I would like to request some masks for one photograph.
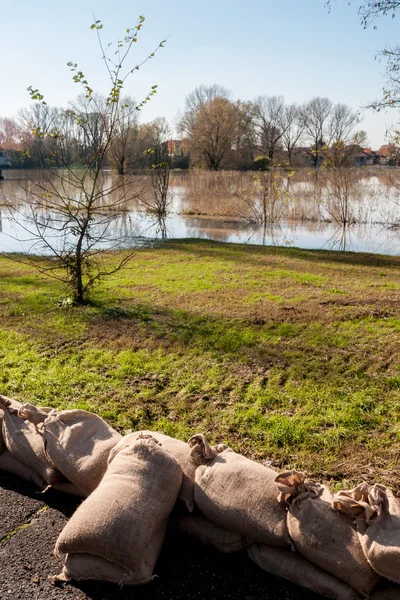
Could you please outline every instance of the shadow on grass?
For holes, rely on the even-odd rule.
[[[170,240],[163,245],[164,250],[180,250],[189,252],[202,258],[206,257],[213,258],[217,252],[220,259],[238,261],[259,265],[263,263],[263,258],[267,259],[270,255],[315,262],[329,262],[368,267],[400,268],[400,257],[388,255],[373,254],[361,252],[352,252],[325,250],[309,250],[293,247],[289,248],[277,246],[263,246],[225,243],[196,239],[187,239],[183,240]]]
[[[205,353],[219,359],[227,359],[237,361],[248,366],[252,365],[263,372],[272,367],[287,369],[304,364],[304,374],[312,368],[320,374],[329,372],[330,366],[327,356],[335,352],[335,348],[330,337],[324,338],[324,327],[313,329],[313,335],[321,338],[317,348],[314,343],[307,344],[307,338],[298,341],[300,336],[307,335],[311,324],[300,324],[284,322],[262,322],[239,319],[228,319],[193,313],[185,310],[173,310],[162,307],[138,305],[131,309],[97,306],[96,312],[89,317],[91,338],[103,345],[116,347],[122,349],[158,348],[175,351],[182,354],[189,350],[196,353]]]
[[[201,314],[194,314],[186,310],[177,310],[143,304],[131,308],[109,307],[96,304],[95,313],[90,319],[91,332],[100,336],[108,338],[130,337],[134,341],[141,339],[146,342],[152,341],[157,344],[165,347],[178,346],[182,349],[189,348],[195,348],[204,351],[213,351],[229,355],[237,355],[257,347],[262,355],[262,348],[258,347],[262,339],[260,335],[280,336],[296,332],[298,327],[287,324],[271,323],[267,324],[263,322],[253,323],[238,319],[227,319]]]

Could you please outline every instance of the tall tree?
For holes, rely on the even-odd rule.
[[[286,130],[285,111],[284,100],[282,96],[261,96],[255,99],[254,106],[255,124],[258,137],[258,142],[261,153],[266,155],[272,162],[274,159],[280,144],[282,144],[282,138]]]
[[[217,98],[222,98],[229,100],[231,96],[230,92],[224,87],[218,84],[214,84],[207,86],[203,84],[197,87],[190,93],[188,95],[185,100],[185,113],[193,115],[196,115],[202,107],[210,103]]]
[[[293,156],[294,151],[299,142],[304,130],[304,125],[301,118],[300,108],[294,103],[286,106],[285,105],[283,119],[283,128],[282,143],[287,153],[289,165],[292,166]]]
[[[120,175],[124,175],[127,171],[131,170],[134,166],[137,155],[138,119],[138,112],[136,109],[136,102],[130,97],[124,97],[121,102],[112,141],[110,146],[109,155],[110,164],[115,168]]]
[[[191,156],[201,164],[212,170],[217,170],[228,167],[231,162],[237,137],[239,117],[238,106],[225,97],[218,96],[195,105],[191,100],[189,104],[193,109],[186,111],[179,125],[180,130],[186,135],[190,148]]]
[[[314,167],[319,166],[322,156],[322,152],[326,142],[325,138],[329,121],[332,114],[332,103],[328,98],[322,97],[316,97],[311,100],[302,106],[300,114],[300,120],[306,136],[309,140],[311,144],[310,153],[312,157]]]

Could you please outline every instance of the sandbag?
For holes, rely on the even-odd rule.
[[[0,455],[0,471],[4,471],[17,476],[37,486],[42,490],[46,489],[47,483],[40,475],[13,456],[6,448]]]
[[[250,559],[262,569],[272,575],[282,578],[322,596],[338,600],[353,600],[361,597],[350,586],[333,575],[321,569],[310,562],[297,552],[294,552],[287,548],[279,547],[272,547],[261,544],[252,544],[247,549],[247,553]]]
[[[17,413],[19,408],[23,405],[17,401],[0,394],[0,407],[7,408],[9,413]],[[0,453],[6,449],[6,445],[3,438],[1,422],[2,414],[0,410]]]
[[[97,561],[92,573],[95,578],[114,581],[119,577],[119,584],[134,585],[150,581],[156,560],[163,541],[167,520],[177,498],[182,480],[182,472],[177,460],[161,447],[155,439],[143,438],[138,440],[111,457],[106,473],[98,486],[92,493],[78,508],[64,528],[57,541],[55,550],[56,556],[80,554],[84,554],[107,561],[107,568],[102,569],[103,561]],[[90,578],[90,566],[87,559],[85,570],[76,576]],[[74,575],[74,567],[69,563],[66,570]],[[144,560],[148,561],[144,567]]]
[[[400,505],[389,489],[383,485],[378,484],[370,485],[363,483],[351,490],[341,491],[335,495],[332,504],[335,509],[356,518],[356,525],[361,545],[368,562],[377,573],[396,583],[400,583]]]
[[[51,577],[52,582],[78,580],[104,580],[122,585],[126,582],[130,575],[127,569],[98,556],[89,554],[81,553],[79,554],[69,554],[66,556],[65,563],[62,573],[54,577]],[[152,580],[154,567],[158,557],[165,535],[166,529],[165,523],[156,533],[145,550],[143,556],[136,572],[134,582],[129,583],[132,585],[138,585],[147,583]]]
[[[242,549],[246,546],[246,539],[238,533],[226,529],[211,521],[206,517],[200,514],[192,514],[172,518],[167,531],[173,535],[188,535],[197,539],[206,546],[212,547],[223,553],[230,553],[238,551]]]
[[[390,583],[386,581],[381,581],[373,590],[370,596],[370,600],[400,600],[400,587],[393,583]]]
[[[276,479],[280,492],[280,501],[288,507],[287,524],[290,536],[296,550],[311,562],[345,582],[361,595],[367,596],[380,578],[368,564],[360,544],[353,519],[332,509],[333,496],[327,487],[306,478],[304,474],[292,471],[279,475]]]
[[[275,482],[276,472],[262,465],[240,455],[227,448],[203,465],[197,468],[195,478],[195,502],[203,514],[216,523],[223,527],[239,533],[250,540],[272,545],[290,545],[290,540],[286,525],[286,515],[285,508],[281,506],[277,500],[278,491]]]
[[[99,484],[107,468],[107,462],[111,449],[121,440],[121,435],[110,427],[104,420],[92,413],[82,410],[65,410],[58,412],[51,413],[43,420],[43,436],[46,453],[50,459],[63,475],[85,495],[89,495]]]
[[[187,443],[158,432],[144,431],[138,431],[122,437],[122,438],[110,453],[110,457],[117,453],[123,448],[135,441],[142,435],[150,435],[160,443],[162,447],[175,457],[181,467],[183,475],[181,488],[178,497],[182,501],[189,512],[192,512],[194,508],[194,481],[196,466],[191,457],[191,450]]]
[[[86,498],[86,494],[72,483],[65,480],[66,481],[56,483],[51,486],[50,485],[51,489],[70,495],[82,498]]]
[[[0,401],[0,418],[2,429],[2,434],[4,442],[9,452],[17,459],[36,473],[50,485],[58,482],[65,479],[45,454],[43,436],[36,430],[35,426],[19,417],[17,413],[13,409],[8,407],[4,402]]]
[[[10,412],[17,412],[19,408],[23,405],[21,402],[16,400],[0,394],[0,403],[8,407]]]

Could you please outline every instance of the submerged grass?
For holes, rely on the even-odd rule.
[[[281,468],[298,468],[343,486],[362,479],[385,482],[400,491],[400,478],[397,467],[400,451],[400,296],[400,258],[374,255],[241,246],[187,240],[140,251],[131,265],[96,290],[93,304],[83,308],[59,307],[60,289],[54,281],[39,276],[30,268],[0,258],[0,392],[53,407],[78,407],[95,411],[120,429],[155,428],[184,439],[201,430],[213,441],[222,441],[251,457],[271,462]]]

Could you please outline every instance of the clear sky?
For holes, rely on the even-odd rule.
[[[234,98],[250,100],[257,96],[282,94],[288,102],[303,102],[316,95],[327,96],[333,101],[347,103],[357,110],[373,99],[379,98],[383,84],[384,63],[375,60],[376,53],[387,44],[400,42],[399,19],[380,18],[377,30],[361,28],[357,11],[359,0],[335,0],[330,15],[325,8],[325,0],[190,0],[70,0],[63,2],[45,0],[9,2],[3,0],[0,4],[0,116],[14,116],[19,109],[30,104],[26,88],[31,85],[40,89],[49,104],[65,106],[79,93],[65,64],[70,60],[78,63],[93,88],[104,93],[108,91],[107,78],[94,32],[90,30],[93,12],[104,24],[103,34],[105,42],[113,41],[135,22],[138,15],[144,14],[146,21],[131,61],[133,66],[164,38],[170,36],[165,48],[130,79],[125,91],[139,101],[153,84],[158,84],[158,93],[142,111],[142,120],[147,121],[159,116],[165,116],[173,123],[184,106],[184,98],[196,85],[218,83],[231,90]],[[376,149],[385,141],[385,130],[397,119],[394,112],[376,114],[368,110],[361,126],[367,133],[370,144]]]

